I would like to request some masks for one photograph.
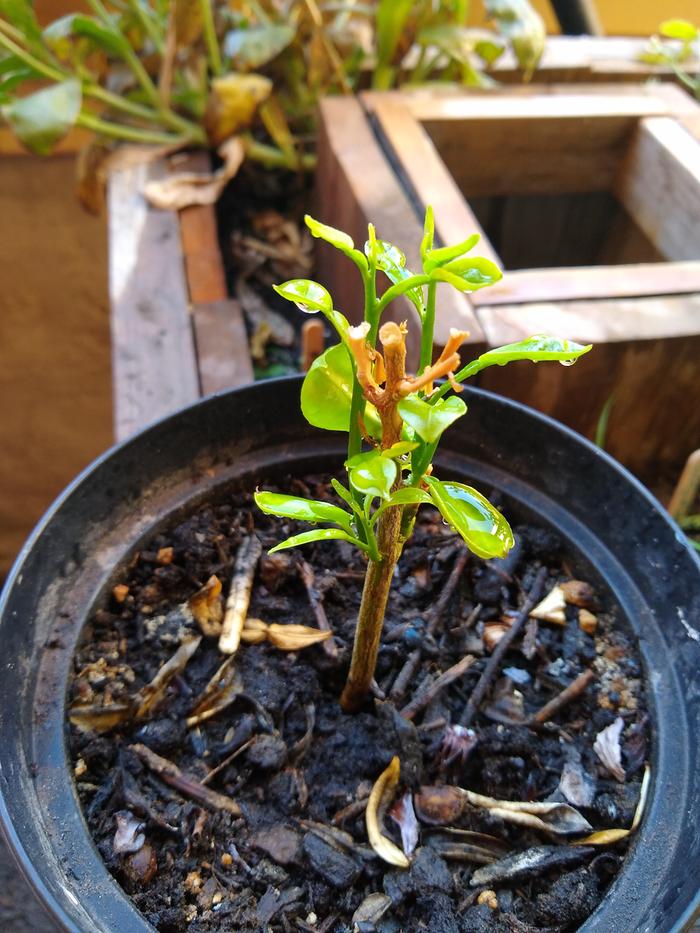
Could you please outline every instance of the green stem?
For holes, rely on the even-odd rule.
[[[373,347],[376,341],[379,316],[377,312],[376,289],[376,261],[370,256],[367,270],[362,273],[365,299],[364,308],[364,320],[370,323],[370,331],[368,335],[368,341]],[[365,409],[365,400],[362,388],[356,377],[353,382],[353,390],[351,402],[350,420],[348,442],[348,459],[361,451],[362,445],[362,437],[359,420]]]
[[[128,0],[128,6],[137,18],[159,54],[163,55],[164,47],[164,40],[162,35],[160,35],[153,20],[147,15],[139,0]]]
[[[219,46],[215,28],[212,7],[210,0],[200,0],[200,5],[203,21],[203,28],[209,61],[212,72],[217,76],[223,75],[223,68]]]
[[[56,81],[62,81],[70,76],[66,73],[61,71],[41,61],[14,41],[0,30],[0,46],[6,49],[16,56],[26,64],[44,77]]]
[[[454,377],[456,382],[461,382],[468,378],[472,377],[490,364],[484,364],[478,359],[472,361],[456,373]],[[432,393],[428,400],[429,404],[434,404],[438,399],[443,397],[451,388],[450,382],[446,382]]]
[[[291,162],[288,156],[276,147],[259,142],[247,133],[243,137],[247,157],[253,161],[259,162],[269,168],[286,168],[292,170],[302,169],[311,172],[316,166],[316,156],[307,154],[300,156],[295,155],[294,162]]]
[[[426,308],[422,324],[420,356],[419,373],[422,373],[432,362],[435,315],[436,295],[437,282],[431,280],[428,284]]]
[[[103,120],[82,110],[76,121],[76,125],[81,126],[94,132],[115,139],[137,143],[161,145],[172,145],[189,142],[188,139],[169,134],[118,124]]]
[[[431,280],[429,275],[419,274],[410,277],[392,286],[383,294],[376,307],[377,311],[377,320],[389,303],[413,288],[419,287],[429,283]]]

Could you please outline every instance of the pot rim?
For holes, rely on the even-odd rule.
[[[212,394],[166,416],[156,419],[125,440],[114,444],[85,467],[56,498],[38,522],[22,547],[8,575],[0,597],[0,618],[4,616],[13,590],[21,581],[26,562],[34,547],[61,509],[89,478],[119,453],[141,443],[144,435],[156,429],[167,430],[169,425],[175,425],[183,414],[205,409],[223,398],[233,398],[266,387],[277,385],[292,388],[301,384],[301,376],[284,376]],[[480,388],[468,386],[468,394],[474,398],[492,399],[513,413],[524,414],[563,435],[569,442],[579,445],[601,460],[633,489],[657,514],[677,539],[684,534],[649,490],[621,464],[586,438],[552,418],[523,404]],[[0,830],[21,872],[53,920],[72,933],[82,933],[76,924],[50,889],[33,863],[12,821],[5,797],[4,780],[0,766]],[[682,931],[700,912],[700,887],[669,932]],[[687,543],[686,549],[700,574],[700,558]],[[114,885],[122,899],[131,901],[115,880]],[[600,910],[610,895],[607,891],[596,912]],[[86,829],[86,842],[89,846],[93,842]],[[71,775],[66,769],[65,778],[72,784]],[[624,874],[624,867],[613,884]],[[589,924],[587,919],[582,930]]]

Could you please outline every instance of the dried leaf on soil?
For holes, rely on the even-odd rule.
[[[192,727],[212,717],[226,708],[239,696],[243,693],[244,687],[243,681],[235,666],[235,656],[230,656],[219,667],[193,705],[192,712],[186,721],[187,727]]]
[[[143,829],[144,824],[129,811],[125,810],[115,813],[115,819],[117,826],[113,841],[113,851],[117,855],[137,852],[145,843],[145,835],[139,830]]]
[[[641,786],[639,798],[630,829],[615,828],[597,831],[574,843],[578,845],[610,845],[628,837],[637,829],[642,818],[646,803],[650,778],[650,768],[646,766]]]
[[[218,152],[223,160],[221,168],[211,173],[180,173],[171,175],[163,179],[152,180],[146,183],[143,193],[147,201],[154,207],[164,210],[179,210],[192,205],[208,205],[216,202],[225,186],[237,173],[245,157],[245,149],[241,140],[233,136],[220,145]]]
[[[538,846],[506,857],[474,872],[470,880],[470,886],[490,885],[506,881],[515,881],[529,876],[543,874],[554,868],[569,867],[584,861],[594,850],[588,847],[550,846]]]
[[[100,706],[96,704],[72,706],[69,710],[68,715],[71,723],[82,731],[107,732],[120,724],[133,718],[134,710],[134,703],[130,701],[126,703],[117,703]]]
[[[376,924],[383,916],[391,905],[391,898],[385,894],[379,893],[373,893],[365,898],[356,910],[352,917],[352,921],[353,928],[361,923],[376,925]]]
[[[624,724],[624,720],[618,716],[612,724],[598,733],[593,746],[594,751],[604,766],[619,782],[624,783],[627,778],[621,762],[621,752],[620,739]]]
[[[149,715],[153,710],[164,698],[168,687],[175,676],[183,672],[187,664],[201,643],[201,635],[184,642],[170,659],[163,664],[150,683],[145,686],[135,697],[135,701],[139,704],[136,713],[136,719],[142,719]]]
[[[143,761],[145,765],[164,781],[182,794],[214,810],[224,810],[237,817],[242,815],[240,807],[232,798],[211,790],[200,782],[182,772],[180,768],[171,761],[158,755],[141,743],[136,743],[128,747]]]
[[[241,640],[254,644],[267,640],[276,648],[286,651],[296,651],[324,641],[331,637],[332,632],[297,624],[268,624],[259,619],[247,619],[241,635]]]
[[[401,833],[402,847],[405,854],[409,856],[413,853],[418,843],[419,835],[419,826],[415,814],[411,792],[406,792],[394,805],[388,814],[399,827]]]
[[[376,781],[374,785],[367,804],[366,815],[366,826],[370,844],[377,855],[386,862],[401,868],[408,868],[410,863],[407,857],[392,841],[382,834],[380,822],[380,813],[388,804],[398,783],[400,776],[400,762],[398,756],[394,756],[389,765]]]
[[[222,586],[221,582],[216,575],[212,575],[204,585],[189,598],[188,605],[203,634],[207,637],[218,637],[221,632],[221,626],[223,615],[223,608],[221,596]]]
[[[564,592],[560,586],[555,586],[543,600],[529,612],[530,617],[543,621],[547,621],[555,624],[566,625],[566,617],[565,613],[566,603]]]

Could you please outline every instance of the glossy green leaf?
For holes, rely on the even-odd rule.
[[[367,547],[358,540],[341,529],[333,528],[326,529],[316,529],[293,536],[271,548],[268,553],[272,554],[279,551],[317,541],[344,540],[353,544],[363,550],[367,550]]]
[[[273,285],[274,290],[282,297],[294,303],[298,308],[306,313],[328,312],[333,310],[333,303],[330,293],[321,285],[315,281],[304,279],[293,279],[278,285]]]
[[[398,469],[394,460],[382,456],[380,450],[375,450],[359,454],[349,459],[345,465],[347,469],[350,483],[357,491],[364,495],[378,496],[384,499],[388,498],[391,492],[391,488],[397,477]]]
[[[10,103],[13,99],[13,92],[15,88],[22,85],[25,81],[40,77],[39,73],[27,65],[15,55],[8,55],[0,60],[0,104]]]
[[[312,235],[327,242],[343,252],[348,253],[354,249],[354,242],[349,235],[337,229],[316,220],[309,215],[305,215],[305,222]]]
[[[330,503],[283,494],[268,492],[255,492],[254,498],[257,505],[265,514],[272,514],[298,520],[312,522],[331,522],[339,525],[349,533],[353,531],[351,515],[341,508]]]
[[[484,36],[476,39],[474,43],[474,52],[488,65],[493,65],[504,53],[506,48],[505,44],[493,36],[487,37]]]
[[[427,250],[424,259],[424,269],[426,273],[430,273],[434,269],[444,265],[462,256],[473,248],[480,241],[480,235],[477,233],[472,235],[460,243],[453,246]]]
[[[2,108],[2,113],[16,136],[28,149],[40,155],[48,155],[56,143],[65,136],[74,124],[80,112],[82,100],[81,82],[72,79],[51,86],[8,104]]]
[[[481,558],[503,558],[513,545],[514,539],[510,526],[504,517],[481,493],[469,486],[455,482],[443,482],[431,477],[426,477],[431,499],[449,525],[460,534],[471,551]]]
[[[415,395],[410,395],[398,403],[398,411],[403,420],[427,443],[435,443],[446,429],[455,421],[466,413],[468,407],[459,397],[455,396],[438,400],[434,405]]]
[[[383,512],[388,508],[393,506],[418,505],[433,502],[428,493],[423,490],[416,487],[403,487],[394,491],[387,500],[385,500],[372,516],[372,525],[376,523]]]
[[[374,246],[377,267],[384,272],[393,284],[397,284],[414,276],[414,273],[406,268],[406,257],[400,249],[387,241],[377,240]],[[423,291],[419,286],[408,290],[405,294],[414,305],[422,317],[424,311]],[[369,256],[370,242],[365,243],[365,254]]]
[[[315,360],[306,375],[301,389],[301,407],[304,415],[311,425],[327,430],[349,431],[349,427],[354,374],[348,351],[341,343],[328,349]],[[368,404],[365,409],[364,420],[365,425],[370,434],[375,437],[381,437],[381,423],[375,408]]]
[[[414,450],[419,446],[417,443],[408,441],[399,441],[387,449],[381,451],[381,456],[389,458],[395,458],[400,457]]]
[[[491,365],[505,365],[513,361],[522,360],[528,360],[533,362],[546,361],[558,361],[566,365],[572,364],[581,356],[590,351],[593,345],[581,345],[571,340],[558,338],[545,335],[535,335],[524,340],[489,350],[478,358],[480,365],[479,370]]]
[[[257,68],[268,63],[287,47],[295,39],[295,31],[291,26],[283,24],[269,24],[233,30],[227,33],[224,39],[223,50],[225,55],[238,70],[249,70]]]
[[[691,42],[698,38],[699,32],[698,28],[690,21],[683,19],[670,19],[661,23],[659,27],[659,33],[663,36],[667,38],[679,40],[685,42]]]
[[[448,283],[460,291],[474,291],[494,284],[502,278],[502,271],[491,261],[482,257],[469,257],[455,260],[443,266],[439,266],[430,272],[431,278]]]

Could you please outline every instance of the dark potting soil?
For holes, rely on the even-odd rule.
[[[187,728],[195,701],[222,662],[216,638],[205,638],[147,719],[123,721],[110,729],[84,716],[80,727],[70,725],[70,746],[77,787],[91,833],[108,868],[146,918],[160,931],[263,931],[476,933],[480,931],[575,930],[596,907],[623,863],[628,840],[605,846],[572,844],[592,831],[563,835],[515,824],[485,805],[447,798],[435,785],[449,785],[508,801],[569,801],[595,830],[631,827],[647,755],[648,725],[638,655],[627,632],[616,626],[612,594],[575,587],[590,616],[569,602],[563,624],[529,621],[502,661],[468,730],[455,728],[492,652],[493,643],[512,623],[541,568],[546,568],[545,593],[574,574],[555,534],[540,528],[516,525],[517,545],[505,561],[485,563],[471,555],[457,573],[465,548],[432,508],[422,507],[392,588],[377,669],[377,695],[356,716],[342,713],[338,703],[350,654],[363,577],[364,557],[344,543],[325,543],[268,556],[267,549],[303,526],[263,516],[245,494],[231,494],[225,503],[206,507],[158,535],[120,570],[109,603],[95,610],[77,654],[70,694],[71,704],[119,709],[152,679],[185,638],[201,634],[186,602],[214,573],[223,581],[225,596],[240,543],[254,531],[262,544],[248,617],[317,627],[319,605],[333,627],[334,640],[290,653],[265,644],[241,644],[236,656],[234,700],[214,717]],[[364,811],[371,787],[396,754],[402,766],[395,801],[413,802],[418,820],[402,819],[407,836],[419,831],[408,871],[378,859],[368,842]],[[536,727],[526,721],[587,668],[595,674],[585,691]],[[619,717],[623,723],[617,780],[593,750],[594,741]],[[472,665],[423,705],[416,702],[441,673],[469,654]],[[324,477],[280,482],[280,488],[316,498],[333,498]],[[402,846],[398,823],[387,814],[382,832]],[[441,593],[455,584],[436,625]]]

